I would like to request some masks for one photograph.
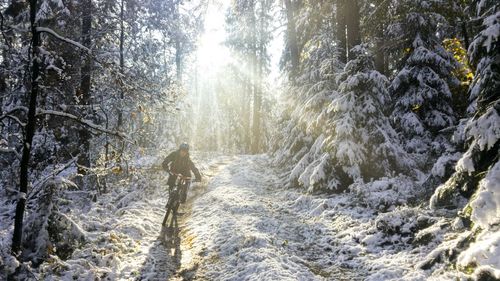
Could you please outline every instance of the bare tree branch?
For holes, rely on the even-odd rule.
[[[26,123],[24,123],[17,117],[11,114],[19,110],[26,112],[29,110],[25,107],[21,106],[20,107],[16,107],[7,112],[2,115],[0,115],[0,121],[6,118],[9,118],[17,122],[21,127],[25,127],[26,125]]]
[[[36,115],[39,116],[46,115],[50,115],[62,117],[70,119],[79,123],[92,129],[118,137],[122,138],[129,141],[129,136],[122,132],[107,129],[103,127],[93,123],[89,120],[84,119],[76,116],[72,114],[65,112],[50,110],[46,110],[38,109]]]
[[[62,41],[72,45],[87,52],[89,54],[91,54],[91,50],[90,49],[75,41],[68,38],[62,36],[58,34],[53,30],[49,28],[43,27],[37,27],[36,30],[41,33],[47,33]]]

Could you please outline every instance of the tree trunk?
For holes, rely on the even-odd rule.
[[[384,24],[377,32],[377,34],[375,40],[375,57],[374,61],[376,70],[383,74],[387,74],[386,70],[387,70],[386,64],[387,58],[386,53],[384,50],[384,36],[383,31],[385,28]]]
[[[41,44],[40,34],[37,32],[36,27],[37,0],[30,0],[29,4],[30,8],[30,19],[32,39],[32,49],[31,84],[31,91],[29,101],[28,114],[28,118],[25,130],[25,139],[24,139],[22,156],[20,164],[20,178],[19,197],[16,208],[12,245],[12,253],[17,257],[20,255],[23,231],[23,220],[25,208],[29,177],[29,166],[32,142],[35,133],[36,125],[36,117],[37,99],[39,92],[39,82],[40,70],[38,54],[39,56],[39,47]]]
[[[124,31],[124,0],[121,0],[120,5],[120,27],[119,50],[119,60],[120,66],[119,64],[120,70],[119,68],[120,75],[120,79],[123,80],[124,71],[124,36],[125,38]],[[118,110],[117,131],[121,130],[122,125],[123,121],[123,102],[124,96],[123,81],[120,84],[120,107]]]
[[[381,38],[376,38],[375,51],[375,57],[374,61],[375,65],[375,69],[381,73],[384,73],[385,68],[384,63],[384,57],[385,55],[383,49],[383,43]]]
[[[347,44],[346,23],[346,2],[349,0],[337,0],[336,11],[336,36],[338,43],[338,48],[340,55],[339,60],[344,63],[348,62],[347,61],[347,52],[346,48]]]
[[[250,149],[252,153],[255,153],[258,148],[258,142],[259,134],[257,134],[257,126],[260,126],[254,122],[259,122],[259,116],[255,116],[259,114],[257,106],[257,99],[259,99],[259,84],[260,82],[258,77],[257,46],[257,32],[256,11],[256,7],[255,0],[250,2],[249,12],[251,13],[250,18],[250,45],[251,67],[251,72],[253,100],[252,129],[251,147]]]
[[[252,152],[255,154],[260,152],[261,146],[261,122],[262,94],[262,90],[263,70],[265,57],[264,54],[265,50],[264,41],[265,29],[264,25],[265,15],[265,0],[261,0],[261,6],[259,24],[259,33],[258,50],[257,49],[257,42],[255,43],[256,63],[256,79],[254,95],[253,122],[253,130],[254,140],[252,144]],[[257,57],[257,50],[259,55]]]
[[[176,38],[175,43],[176,54],[175,52],[176,69],[177,81],[179,85],[181,84],[182,80],[182,51],[181,47],[180,40],[179,38]]]
[[[346,16],[347,38],[347,60],[351,60],[355,58],[350,53],[351,48],[361,43],[360,36],[360,15],[359,8],[357,0],[348,0],[346,3]]]
[[[244,110],[243,114],[244,118],[244,147],[245,153],[249,153],[250,152],[251,144],[251,114],[250,109],[251,111],[252,95],[252,81],[249,77],[245,77],[244,86]]]
[[[79,93],[80,95],[80,104],[84,106],[83,112],[87,115],[91,113],[89,107],[91,100],[91,96],[90,92],[91,88],[91,76],[92,58],[86,53],[82,52],[82,56],[83,60],[81,68],[81,77]],[[81,28],[82,36],[81,40],[83,45],[91,50],[91,39],[92,17],[92,0],[86,0],[82,2],[82,23]],[[90,159],[89,155],[91,134],[86,128],[82,128],[79,132],[79,135],[81,143],[80,156],[78,159],[79,166],[88,167],[90,166]],[[79,167],[79,173],[85,174],[86,170]]]
[[[295,18],[293,6],[290,0],[284,0],[285,7],[286,11],[287,21],[287,30],[288,40],[287,42],[290,53],[290,57],[292,66],[292,77],[297,74],[299,65],[299,54],[297,38]]]

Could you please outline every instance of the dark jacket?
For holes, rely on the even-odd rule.
[[[189,154],[185,157],[180,157],[180,151],[176,150],[168,155],[165,159],[162,164],[163,170],[170,171],[174,173],[181,174],[184,176],[189,177],[191,176],[191,171],[193,172],[197,180],[201,180],[201,176],[198,169],[196,168],[194,164],[191,160]]]

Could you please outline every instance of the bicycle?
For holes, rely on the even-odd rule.
[[[169,242],[168,239],[172,239],[174,246],[176,241],[175,241],[178,237],[178,219],[177,221],[178,210],[181,202],[184,202],[187,196],[187,190],[190,183],[191,177],[186,177],[180,174],[174,174],[176,178],[175,184],[169,192],[169,196],[166,207],[166,213],[162,223],[162,235],[165,231],[165,238],[166,242]],[[165,228],[168,223],[168,228]]]

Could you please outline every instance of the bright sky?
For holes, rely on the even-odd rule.
[[[229,62],[230,60],[230,53],[228,48],[224,44],[226,33],[224,25],[225,23],[225,19],[224,15],[229,3],[228,1],[222,1],[225,3],[218,4],[212,3],[209,5],[205,19],[205,32],[200,38],[198,51],[198,63],[202,71],[205,69],[211,69],[214,67],[220,67]]]
[[[211,73],[216,73],[218,69],[231,61],[231,53],[224,43],[226,37],[225,22],[225,13],[231,4],[231,0],[218,0],[220,1],[210,2],[205,19],[205,33],[201,36],[197,53],[199,69],[201,72],[208,71]],[[278,66],[282,48],[283,48],[282,42],[283,38],[281,33],[277,31],[268,49],[271,55],[271,73],[268,77],[269,79],[274,80],[278,78],[279,74]]]

